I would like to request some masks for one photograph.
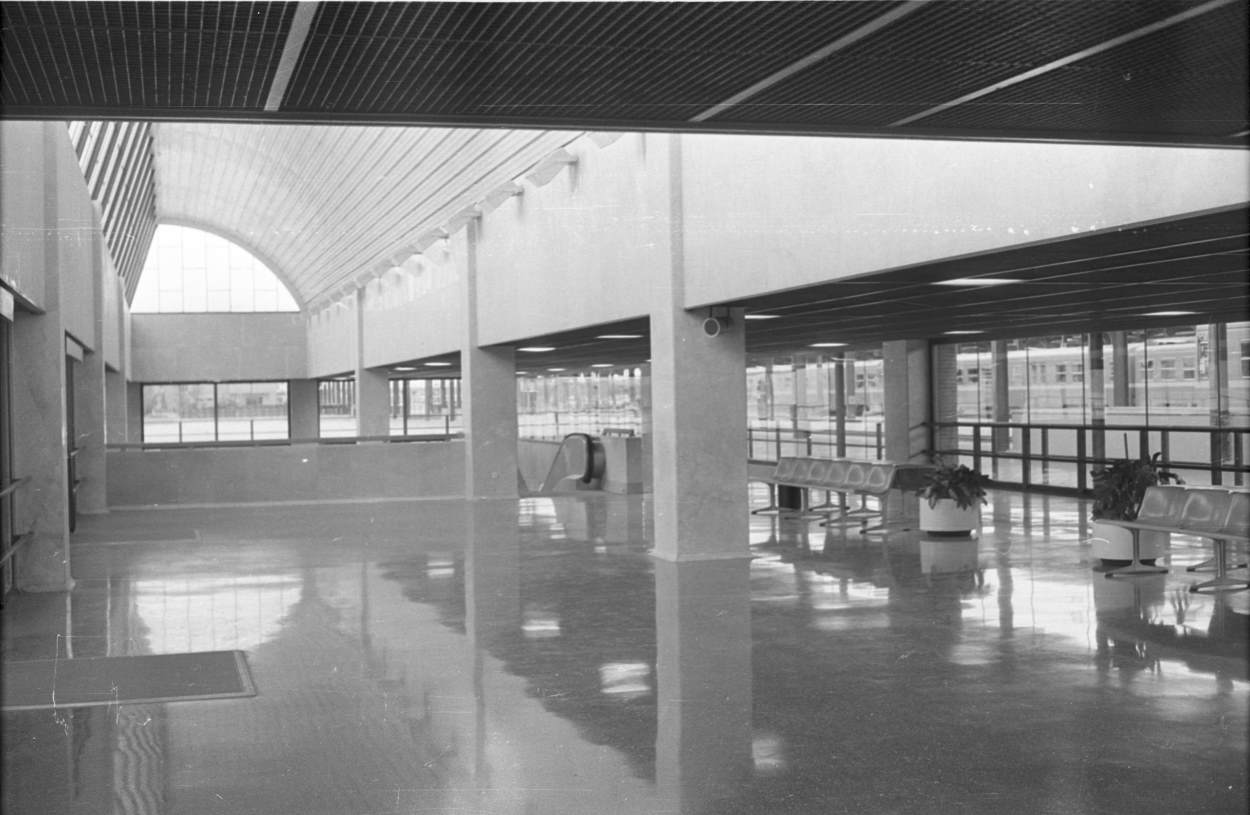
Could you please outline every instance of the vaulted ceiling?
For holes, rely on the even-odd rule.
[[[154,220],[192,224],[240,241],[282,271],[303,305],[327,298],[365,274],[426,242],[457,216],[585,131],[651,130],[1192,145],[1236,149],[1247,148],[1247,3],[1243,0],[1076,0],[881,2],[355,3],[5,2],[0,10],[4,49],[0,66],[0,113],[4,118],[143,120],[150,125],[114,142],[143,168],[139,188],[115,187],[146,202],[136,211],[113,207],[105,225],[115,254],[134,260]],[[1127,255],[1222,297],[1245,278],[1247,233],[1241,211],[1209,219],[1125,232],[1099,243],[1089,239],[975,260],[988,274],[1012,270],[1050,281],[1033,287],[1049,298],[981,290],[948,294],[963,304],[951,314],[1018,326],[1031,319],[1060,320],[1066,313],[1046,303],[1085,302],[1094,276],[1116,270],[1098,259]],[[881,315],[932,295],[927,281],[943,270],[887,270],[849,290],[794,292],[739,306],[783,311],[790,318],[752,325],[753,344],[762,347],[857,326],[865,341],[880,334]],[[1211,238],[1215,259],[1186,261],[1184,246]],[[1244,311],[1245,297],[1211,301],[1203,313]],[[1047,263],[1066,257],[1081,274],[1049,275]]]

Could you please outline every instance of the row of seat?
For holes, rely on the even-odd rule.
[[[1132,521],[1106,520],[1102,522],[1130,530],[1133,542],[1133,561],[1127,566],[1107,571],[1106,577],[1166,572],[1166,567],[1143,564],[1140,560],[1140,532],[1144,530],[1183,534],[1206,538],[1214,543],[1214,557],[1204,563],[1189,567],[1188,572],[1210,567],[1214,569],[1215,578],[1192,586],[1191,591],[1243,589],[1250,586],[1250,579],[1228,576],[1228,543],[1250,544],[1250,492],[1212,487],[1150,486],[1146,491],[1136,519]]]
[[[826,523],[856,521],[861,522],[861,532],[868,532],[881,527],[868,527],[869,518],[885,514],[883,505],[877,509],[868,508],[867,502],[869,497],[883,498],[894,485],[897,467],[894,463],[802,457],[781,457],[770,477],[765,479],[770,486],[770,506],[754,511],[760,514],[796,511],[805,517],[827,517]],[[801,507],[797,510],[780,507],[777,499],[776,486],[799,488],[801,497]],[[860,496],[860,507],[844,511],[840,503],[834,504],[831,497],[836,494],[843,496],[856,495]],[[825,503],[811,506],[809,494],[816,491],[825,492]]]

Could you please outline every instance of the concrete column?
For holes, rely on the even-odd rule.
[[[386,370],[367,368],[365,362],[364,335],[366,289],[360,286],[356,293],[356,367],[355,374],[357,429],[357,436],[389,436],[389,422],[390,398],[389,383]]]
[[[716,802],[731,798],[735,788],[753,777],[751,634],[749,592],[749,561],[742,559],[707,562],[681,563],[662,561],[656,563],[657,700],[656,783],[664,811],[687,813],[713,812]]]
[[[908,340],[883,343],[884,459],[898,463],[926,462],[930,442],[930,391],[929,346],[927,341]],[[911,520],[918,516],[918,506],[915,494],[892,489],[885,501],[885,521]],[[950,376],[951,405],[954,405],[954,348],[952,344]],[[950,438],[942,441],[954,445],[956,439]]]
[[[12,328],[16,368],[14,374],[14,475],[31,479],[19,494],[14,514],[18,533],[33,531],[33,538],[17,559],[16,586],[23,591],[62,591],[71,589],[69,547],[65,372],[64,334],[61,326],[59,308],[54,311],[50,299],[44,302],[48,310],[40,316],[18,311]],[[56,292],[59,306],[59,284],[54,263],[48,267],[48,292]]]
[[[921,462],[928,447],[928,424],[930,420],[929,356],[927,340],[908,340],[883,343],[885,458],[896,463]]]
[[[478,347],[477,244],[480,238],[480,222],[475,219],[467,224],[465,305],[466,309],[466,333],[461,352],[461,375],[462,423],[465,435],[465,488],[467,498],[514,498],[518,497],[517,412],[515,350],[510,347]]]
[[[14,475],[31,479],[18,496],[14,512],[17,533],[32,532],[32,539],[16,559],[15,586],[23,591],[66,591],[72,588],[69,544],[66,416],[67,412],[65,335],[62,304],[61,251],[57,160],[60,154],[55,139],[64,135],[46,124],[40,140],[32,143],[29,164],[42,163],[42,189],[31,196],[31,207],[38,207],[42,218],[42,315],[16,311],[12,334],[14,351],[13,424]],[[22,236],[10,236],[6,228],[5,239],[22,240]]]
[[[106,399],[104,337],[104,288],[106,270],[110,267],[104,258],[108,250],[101,230],[93,234],[90,272],[93,321],[92,337],[86,338],[91,344],[75,374],[73,403],[75,412],[74,427],[77,438],[76,474],[79,482],[76,498],[77,512],[85,514],[99,514],[107,512],[107,472],[105,454]]]
[[[126,382],[126,413],[127,419],[126,426],[127,436],[126,440],[130,443],[140,443],[143,439],[143,428],[142,424],[143,416],[142,382]]]
[[[516,498],[518,493],[515,351],[511,348],[471,348],[461,351],[463,424],[465,434],[466,476],[466,496],[472,498]]]
[[[300,379],[288,381],[289,429],[290,439],[308,440],[317,439],[319,434],[319,423],[318,384],[317,380]]]
[[[958,397],[956,374],[957,366],[957,346],[953,344],[941,344],[933,346],[933,422],[952,422],[957,419]],[[935,430],[932,442],[934,450],[947,450],[956,448],[958,443],[958,434],[956,429],[952,427]],[[890,391],[886,391],[886,404],[890,405]],[[890,429],[887,422],[887,435]]]
[[[76,444],[76,475],[80,482],[77,493],[77,511],[84,514],[98,514],[107,512],[107,474],[105,456],[105,369],[102,351],[85,352],[82,362],[77,365],[74,380],[74,400]]]
[[[385,369],[372,369],[358,366],[356,373],[357,436],[387,436],[389,432],[389,381]]]
[[[748,555],[747,430],[744,323],[740,309],[728,313],[728,326],[715,337],[704,332],[705,310],[690,312],[684,309],[684,229],[681,170],[682,136],[669,136],[671,214],[670,223],[670,269],[656,270],[652,281],[651,332],[652,450],[655,526],[654,556],[669,561],[740,557]]]
[[[106,444],[120,444],[128,442],[128,389],[124,376],[121,372],[105,368],[105,436]]]

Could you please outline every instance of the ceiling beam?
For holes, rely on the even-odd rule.
[[[1048,73],[1197,17],[1221,7],[1243,1],[1239,0],[1210,0],[1204,3],[1135,30],[1021,73],[1001,81],[891,123],[887,127],[901,127],[950,109],[1006,88]]]
[[[298,2],[286,39],[277,69],[275,73],[264,109],[268,112],[276,112],[280,109],[309,32],[319,4],[315,2]]]

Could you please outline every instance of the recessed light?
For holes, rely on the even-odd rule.
[[[630,339],[639,339],[644,336],[640,334],[605,334],[596,336],[597,339],[619,340]]]
[[[1199,312],[1184,310],[1161,310],[1163,311],[1150,312],[1143,315],[1149,317],[1185,316],[1197,314]]]
[[[745,320],[766,320],[777,319],[781,315],[761,313],[752,313],[744,315]]]
[[[1022,281],[1015,279],[984,277],[978,278],[957,278],[939,281],[935,281],[933,285],[956,286],[991,286],[1004,285],[1022,282]]]
[[[983,334],[985,331],[977,330],[949,330],[942,333],[945,335],[974,335]]]
[[[444,361],[430,361],[423,364],[430,367],[450,367],[452,363]]]
[[[609,368],[614,367],[614,364],[610,363],[594,363],[589,367],[596,368]]]
[[[396,366],[391,370],[399,372],[407,372],[416,371],[417,368],[410,366]]]
[[[809,347],[818,348],[828,348],[845,347],[848,343],[840,342],[819,342],[809,344]]]
[[[528,346],[526,347],[520,347],[516,350],[523,352],[536,353],[550,352],[556,349],[554,347],[544,346]]]
[[[560,367],[551,367],[546,370],[552,372],[562,372],[566,370],[566,368]]]

